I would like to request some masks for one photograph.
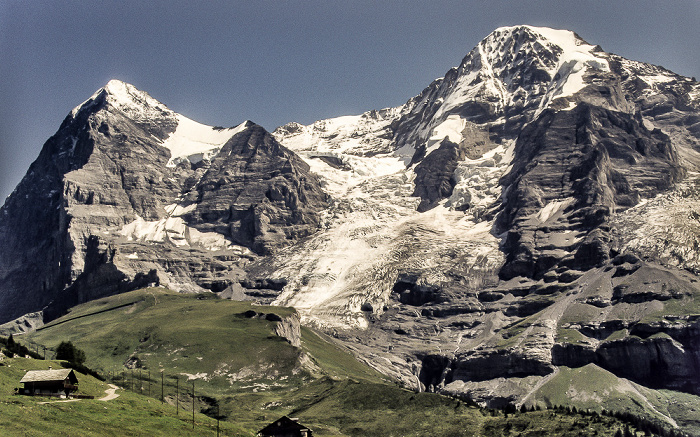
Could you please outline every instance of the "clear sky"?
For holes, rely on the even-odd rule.
[[[574,30],[589,42],[626,57],[663,66],[686,76],[700,77],[700,0],[614,0],[484,1],[414,0],[400,1],[356,0],[155,1],[0,0],[0,200],[11,192],[68,112],[113,78],[129,82],[180,113],[208,125],[232,126],[249,119],[271,130],[292,120],[307,124],[320,119],[401,105],[458,63],[482,39],[494,29],[506,25],[527,24]]]

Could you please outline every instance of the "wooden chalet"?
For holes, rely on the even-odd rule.
[[[67,397],[73,392],[77,390],[78,382],[76,375],[72,369],[66,369],[54,370],[51,369],[47,370],[42,370],[28,371],[20,381],[20,383],[24,384],[24,388],[20,390],[19,394]]]
[[[300,424],[297,419],[284,416],[259,431],[257,435],[261,437],[312,437],[312,431],[308,428]]]

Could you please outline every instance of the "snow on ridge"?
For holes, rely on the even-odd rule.
[[[559,56],[556,70],[550,70],[550,75],[555,78],[559,76],[559,80],[553,83],[554,92],[552,98],[570,96],[581,90],[585,85],[583,78],[584,73],[589,69],[593,69],[609,73],[610,69],[607,59],[596,56],[593,52],[595,47],[585,42],[573,32],[568,30],[560,30],[542,27],[525,26],[542,37],[541,41],[561,48],[562,52]]]
[[[493,41],[496,35],[504,34],[509,35],[513,35],[525,29],[540,36],[540,40],[547,43],[556,45],[560,47],[565,51],[570,50],[576,50],[577,47],[581,46],[593,48],[572,31],[564,29],[557,29],[546,27],[541,27],[529,25],[517,25],[515,26],[504,26],[496,29],[482,41]]]
[[[176,116],[178,124],[176,129],[161,145],[169,149],[171,153],[171,157],[167,164],[168,167],[174,167],[180,162],[187,160],[194,164],[198,163],[203,159],[210,159],[215,156],[227,141],[236,134],[242,132],[248,125],[247,121],[233,128],[223,129],[219,129],[198,123],[182,115],[178,114]]]
[[[595,47],[587,43],[571,31],[525,25],[523,26],[503,27],[498,29],[482,41],[489,54],[487,58],[490,63],[494,61],[493,57],[500,56],[498,52],[497,35],[504,33],[514,37],[515,33],[526,29],[537,36],[537,42],[544,47],[558,47],[561,51],[557,56],[556,65],[552,66],[543,65],[553,79],[550,88],[552,92],[550,98],[546,100],[547,105],[554,98],[571,96],[582,89],[585,85],[583,78],[584,73],[589,69],[594,69],[606,72],[610,70],[607,59],[597,56],[594,52]]]
[[[165,105],[153,98],[147,93],[138,89],[132,85],[118,80],[114,79],[109,81],[103,90],[107,92],[109,101],[121,106],[131,106],[135,103],[161,109],[165,111],[171,112]]]
[[[138,89],[132,85],[116,79],[112,79],[103,87],[98,90],[88,99],[76,107],[71,111],[71,115],[74,117],[83,109],[91,107],[102,93],[106,93],[106,99],[109,104],[115,108],[126,113],[136,120],[146,120],[159,117],[176,115],[169,108],[145,92]]]
[[[392,122],[400,117],[406,105],[372,111],[357,115],[344,116],[317,121],[307,126],[296,123],[290,123],[275,130],[272,134],[281,144],[297,153],[321,179],[324,185],[324,190],[335,197],[342,197],[351,188],[375,178],[393,174],[406,168],[406,159],[393,149],[390,126]],[[328,164],[323,158],[334,158],[343,164],[341,169]],[[412,149],[409,158],[414,153]]]

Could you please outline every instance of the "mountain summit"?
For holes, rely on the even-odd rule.
[[[180,291],[215,291],[223,297],[295,306],[306,323],[328,331],[376,368],[413,388],[468,396],[488,405],[547,404],[554,386],[567,385],[587,400],[599,395],[571,382],[573,368],[615,383],[616,391],[640,404],[653,404],[658,387],[700,396],[697,298],[700,263],[698,176],[700,169],[700,84],[660,67],[629,60],[587,43],[573,32],[526,26],[497,28],[465,56],[461,63],[401,106],[304,124],[290,123],[270,133],[249,121],[229,129],[204,126],[175,113],[133,86],[114,80],[69,114],[0,212],[0,320],[42,311],[23,320],[51,319],[78,302],[155,283]],[[675,424],[672,413],[654,410],[659,421]]]

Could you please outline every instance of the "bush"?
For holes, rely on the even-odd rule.
[[[64,342],[66,341],[60,343],[56,349],[56,360],[64,360],[74,364],[81,365],[85,362],[86,357],[84,352],[76,347],[70,341]]]

